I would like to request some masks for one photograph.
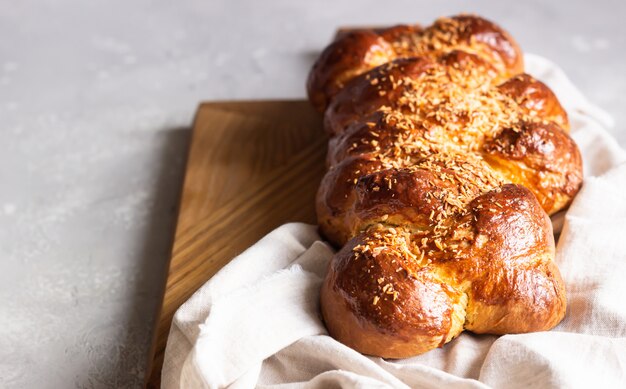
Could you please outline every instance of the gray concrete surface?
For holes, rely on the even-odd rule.
[[[161,291],[191,121],[196,106],[201,100],[304,97],[304,79],[314,58],[339,25],[380,24],[415,21],[428,23],[438,16],[469,10],[490,17],[507,28],[527,51],[545,55],[560,64],[589,98],[610,112],[616,120],[615,137],[626,147],[626,54],[625,1],[400,1],[396,2],[366,1],[158,1],[0,0],[0,346],[0,388],[66,388],[137,387],[141,385],[153,320]]]

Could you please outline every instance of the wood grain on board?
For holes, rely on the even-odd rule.
[[[297,221],[315,223],[314,197],[325,170],[324,162],[327,140],[322,131],[321,118],[304,100],[284,101],[221,102],[201,104],[196,114],[184,181],[176,231],[161,310],[157,321],[147,380],[147,387],[159,387],[165,346],[173,314],[201,285],[233,258],[273,229],[286,222]]]

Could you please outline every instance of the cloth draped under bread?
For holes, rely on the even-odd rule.
[[[255,387],[346,388],[528,388],[623,387],[626,377],[626,287],[623,277],[626,271],[626,153],[605,130],[613,124],[608,115],[588,102],[557,66],[543,58],[527,54],[525,58],[527,72],[552,87],[570,116],[571,134],[581,150],[585,169],[584,185],[567,212],[552,217],[555,233],[560,231],[556,258],[568,295],[567,312],[564,320],[551,331],[500,336],[463,333],[451,343],[416,357],[394,360],[364,356],[328,336],[319,313],[319,292],[333,250],[320,238],[314,225],[288,224],[275,230],[232,261],[201,288],[177,311],[170,331],[162,374],[162,388],[251,388]]]

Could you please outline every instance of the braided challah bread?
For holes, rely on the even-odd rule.
[[[409,357],[445,344],[465,329],[477,333],[503,334],[547,330],[559,323],[565,314],[566,297],[559,271],[554,262],[555,246],[549,215],[567,207],[582,183],[582,168],[579,150],[568,134],[568,116],[549,87],[523,73],[523,56],[511,36],[492,23],[473,15],[439,19],[430,27],[409,26],[342,32],[322,53],[309,76],[308,91],[312,104],[324,113],[325,128],[331,136],[327,159],[328,169],[317,194],[317,212],[321,232],[341,250],[333,257],[321,294],[322,315],[332,337],[363,353],[390,358]]]

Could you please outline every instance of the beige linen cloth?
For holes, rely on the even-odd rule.
[[[553,219],[555,230],[561,230],[556,259],[565,281],[568,294],[568,304],[566,318],[552,331],[517,335],[493,336],[464,333],[444,347],[413,358],[393,360],[364,356],[329,337],[320,319],[319,308],[319,291],[332,251],[320,238],[315,226],[294,223],[281,226],[232,261],[194,294],[176,313],[169,336],[162,374],[162,388],[266,388],[530,388],[597,388],[626,387],[626,154],[603,128],[613,125],[611,118],[587,101],[557,66],[538,56],[526,55],[527,71],[553,88],[570,114],[573,136],[582,151],[585,171],[584,186],[565,215]]]

